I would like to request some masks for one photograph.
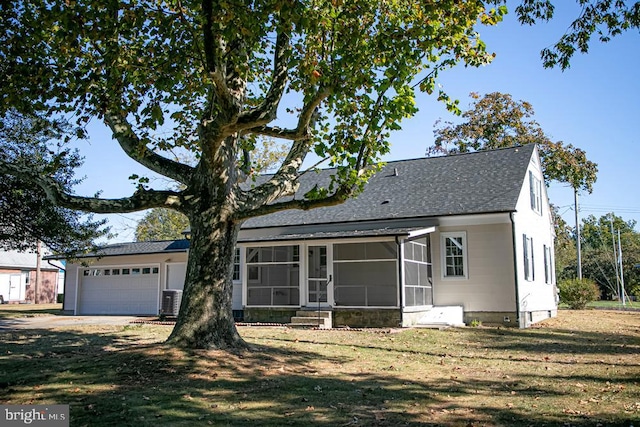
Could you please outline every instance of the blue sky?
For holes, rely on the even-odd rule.
[[[463,110],[470,105],[469,92],[499,92],[511,94],[514,99],[528,101],[535,110],[535,119],[553,140],[572,144],[586,151],[588,158],[598,164],[599,174],[592,194],[580,193],[580,218],[590,215],[600,216],[612,211],[626,220],[637,220],[636,229],[640,231],[640,36],[637,31],[613,38],[608,44],[593,43],[587,55],[578,54],[572,59],[571,68],[563,72],[558,69],[543,69],[539,54],[541,49],[552,45],[565,31],[578,12],[573,2],[558,2],[556,18],[550,23],[527,27],[520,26],[512,12],[495,28],[479,28],[489,50],[496,52],[497,56],[491,65],[479,69],[459,67],[440,73],[440,84],[451,97],[459,99]],[[93,124],[90,129],[91,138],[88,145],[81,147],[86,162],[80,173],[88,178],[76,188],[78,194],[89,195],[103,189],[102,197],[123,197],[131,194],[134,186],[126,178],[133,173],[143,174],[144,170],[124,155],[117,144],[99,124]],[[427,147],[433,144],[433,131],[436,120],[457,121],[433,96],[421,94],[418,99],[419,114],[403,123],[403,129],[393,134],[391,152],[384,160],[392,160],[423,157]],[[574,225],[573,194],[571,188],[552,182],[548,192],[551,202],[557,205],[568,223]],[[133,241],[133,233],[138,214],[108,215],[114,232],[118,233],[117,241]]]

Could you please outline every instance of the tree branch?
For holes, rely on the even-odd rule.
[[[17,165],[0,158],[0,166],[7,173],[24,179],[40,187],[52,203],[70,209],[96,213],[128,213],[156,207],[162,207],[180,210],[184,203],[182,193],[171,191],[157,191],[140,188],[130,197],[115,199],[105,199],[94,197],[86,197],[78,196],[67,193],[59,182],[49,176],[43,175],[29,167]]]
[[[342,203],[352,196],[353,191],[351,188],[341,187],[332,195],[321,199],[305,200],[295,199],[261,206],[250,211],[243,210],[234,216],[234,220],[242,221],[254,217],[261,216],[285,210],[293,209],[308,210],[320,207],[334,206]]]
[[[231,94],[227,86],[225,77],[223,73],[224,68],[222,64],[224,45],[224,41],[218,36],[216,36],[213,30],[215,7],[214,9],[213,0],[202,0],[203,27],[203,37],[205,61],[205,66],[214,83],[214,89],[217,99],[221,104],[221,108],[232,105],[233,103]]]
[[[297,140],[306,139],[310,137],[307,127],[300,129],[287,129],[278,127],[262,126],[257,126],[259,127],[251,128],[243,133],[252,133],[263,136],[275,138],[295,141]]]
[[[293,195],[297,190],[299,183],[296,179],[303,162],[311,146],[312,141],[310,128],[317,108],[331,93],[330,87],[320,89],[303,108],[299,117],[297,128],[291,133],[307,134],[307,137],[295,140],[279,169],[270,180],[246,192],[241,192],[239,199],[243,200],[240,211],[245,212],[255,209],[261,210],[261,206],[268,205],[281,197]]]
[[[147,147],[145,143],[139,139],[131,127],[126,118],[121,115],[106,111],[104,120],[125,153],[131,158],[142,165],[153,171],[185,184],[188,183],[194,170],[192,167],[166,158],[155,153]]]
[[[265,125],[276,118],[277,109],[285,89],[288,77],[288,62],[290,51],[290,38],[291,24],[288,22],[282,22],[277,37],[274,54],[274,70],[271,85],[262,103],[255,108],[245,113],[241,114],[235,126],[237,131],[255,127],[259,125]]]

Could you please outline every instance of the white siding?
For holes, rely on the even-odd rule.
[[[434,276],[434,305],[458,305],[463,306],[465,311],[515,311],[515,294],[511,231],[510,223],[503,223],[497,224],[441,227],[432,235],[432,241]],[[442,271],[442,259],[440,239],[442,232],[466,232],[467,250],[467,279],[443,278]]]
[[[75,313],[76,308],[77,286],[77,276],[79,265],[67,262],[65,270],[64,285],[64,299],[63,310],[69,312]]]
[[[542,185],[542,201],[540,214],[532,209],[529,176],[529,172],[544,183],[538,156],[536,151],[532,157],[527,174],[527,178],[523,183],[516,212],[514,216],[518,286],[520,312],[553,311],[557,309],[556,300],[553,223],[545,185]],[[533,280],[526,280],[525,276],[524,253],[524,235],[533,240]],[[545,283],[544,246],[549,247],[552,255],[551,272],[551,283]],[[526,316],[521,316],[521,325],[525,326],[524,322],[529,322]]]

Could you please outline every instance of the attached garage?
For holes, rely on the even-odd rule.
[[[81,269],[79,276],[78,314],[113,315],[158,315],[160,282],[159,265],[123,265],[116,266],[89,268]]]

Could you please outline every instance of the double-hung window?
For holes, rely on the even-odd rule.
[[[534,175],[532,171],[529,171],[530,192],[531,206],[532,210],[539,214],[543,213],[542,212],[542,185],[541,180]]]
[[[467,241],[465,232],[446,232],[441,234],[442,271],[443,278],[452,278],[465,279],[468,277],[467,254]]]
[[[524,269],[525,279],[528,281],[534,281],[534,266],[533,243],[533,239],[525,234],[523,236],[523,245],[524,265]]]
[[[551,247],[544,245],[544,257],[545,279],[545,283],[550,284],[553,282],[553,273]]]

